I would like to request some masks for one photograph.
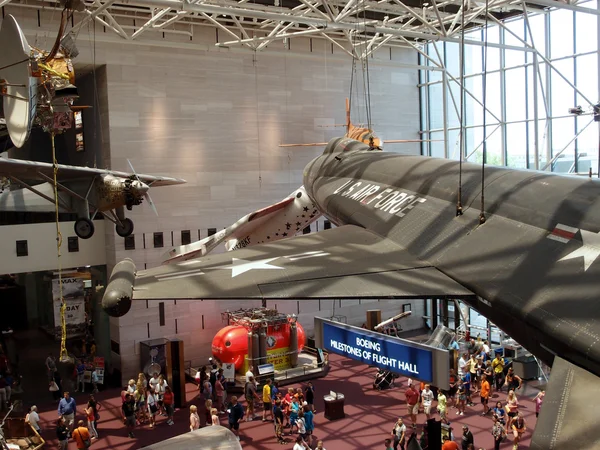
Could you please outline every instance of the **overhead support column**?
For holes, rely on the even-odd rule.
[[[449,147],[448,124],[448,109],[447,94],[449,89],[447,73],[445,69],[442,73],[442,86],[443,120],[443,126],[444,148],[444,156],[447,160],[449,157]]]
[[[437,299],[429,299],[430,305],[431,328],[432,330],[436,329],[439,323],[438,318],[438,308]]]

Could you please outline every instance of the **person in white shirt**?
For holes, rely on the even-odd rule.
[[[41,431],[39,424],[40,419],[38,414],[37,411],[37,406],[33,405],[35,406],[32,406],[29,413],[27,414],[26,419],[26,423],[29,423],[39,434]]]
[[[155,426],[155,416],[158,410],[157,400],[152,389],[146,389],[146,395],[147,409],[149,413],[149,427],[152,428]]]
[[[152,378],[149,381],[149,386],[152,391],[155,391],[156,386],[158,383],[159,379],[159,375],[158,373],[154,373]]]
[[[158,382],[155,387],[155,391],[157,404],[159,409],[159,411],[162,415],[166,415],[166,413],[163,406],[163,397],[165,393],[165,389],[168,385],[166,381],[163,377],[164,376],[160,375],[158,381]]]
[[[462,378],[465,372],[465,368],[467,356],[467,354],[462,354],[458,362],[458,372],[459,378]]]
[[[311,450],[309,446],[304,440],[301,435],[296,438],[296,442],[293,448],[293,450]]]
[[[135,380],[131,379],[130,379],[128,383],[127,392],[131,394],[135,393],[136,389]]]
[[[251,377],[253,378],[254,376],[253,370],[253,366],[251,364],[248,368],[248,370],[245,375],[246,381],[247,382],[249,382]]]
[[[423,391],[421,393],[422,404],[424,412],[426,415],[428,420],[431,419],[431,408],[434,395],[430,388],[430,384],[425,384]]]

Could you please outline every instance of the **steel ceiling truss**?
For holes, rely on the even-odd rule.
[[[255,51],[262,50],[275,40],[287,43],[289,39],[302,36],[316,37],[325,39],[349,54],[364,59],[385,45],[413,45],[431,41],[443,41],[458,42],[461,29],[482,26],[485,22],[486,3],[480,0],[251,0],[109,0],[85,0],[86,11],[74,16],[79,19],[72,30],[76,32],[92,20],[126,40],[135,40],[149,32],[173,33],[193,36],[195,26],[212,26],[222,32],[217,46],[245,46]],[[577,6],[576,2],[566,3],[554,0],[534,0],[523,3],[512,0],[488,0],[487,8],[492,21],[501,21],[505,18],[523,14],[525,8],[531,12],[552,7],[572,10],[598,15],[598,10]],[[0,7],[7,5],[43,9],[60,8],[59,2],[54,0],[30,2],[26,0],[0,0]],[[484,45],[477,37],[466,39],[467,44]],[[506,48],[504,44],[489,44]],[[465,8],[463,22],[463,4]]]

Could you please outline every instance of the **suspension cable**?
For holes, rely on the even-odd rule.
[[[350,88],[348,107],[348,108],[351,113],[352,109],[352,101],[353,89],[354,79],[356,68],[356,59],[354,47],[353,45],[353,54],[351,71]],[[349,133],[349,124],[346,124],[346,133]],[[354,42],[356,38],[356,34],[354,34],[353,38]]]
[[[465,35],[465,31],[464,27],[465,23],[465,0],[462,0],[461,9],[461,24],[460,47],[460,131],[459,136],[460,140],[459,145],[459,151],[460,155],[459,162],[459,180],[456,210],[456,216],[459,216],[463,214],[462,200],[462,167],[464,151],[464,133],[465,129],[464,122],[464,109],[465,111],[464,98],[465,94],[464,89],[464,71],[465,65],[464,61],[465,57],[465,44],[464,39]]]
[[[63,296],[62,275],[61,253],[62,239],[62,235],[60,230],[59,215],[59,201],[57,184],[58,163],[56,158],[55,141],[55,137],[54,132],[50,132],[51,140],[53,167],[53,184],[54,190],[55,212],[57,251],[58,272],[59,296],[61,303],[60,313],[61,339],[59,361],[66,361],[69,359],[66,347],[67,330],[66,325],[66,301]]]
[[[479,223],[482,224],[486,222],[485,209],[485,198],[484,194],[485,188],[485,165],[487,157],[487,138],[486,134],[487,100],[487,74],[488,52],[488,29],[489,25],[488,20],[488,14],[489,0],[486,0],[485,7],[485,21],[484,44],[483,72],[482,81],[482,85],[483,95],[482,99],[483,107],[483,137],[482,156],[481,179],[481,201],[479,219]]]

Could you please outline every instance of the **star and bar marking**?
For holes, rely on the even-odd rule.
[[[285,268],[272,264],[272,262],[280,258],[284,258],[292,261],[296,261],[304,259],[326,256],[331,253],[323,251],[310,251],[301,253],[254,260],[248,260],[240,258],[232,258],[231,263],[226,265],[214,267],[210,269],[222,269],[231,270],[231,276],[234,278],[247,272],[253,270],[280,270]],[[202,269],[198,268],[171,273],[158,275],[154,277],[159,281],[166,281],[195,276],[204,275],[205,273]],[[179,265],[190,265],[199,262],[197,261],[190,261]]]
[[[600,233],[596,233],[581,229],[576,228],[561,224],[557,224],[554,230],[547,236],[548,238],[565,244],[570,242],[579,231],[581,233],[582,245],[557,261],[563,261],[583,257],[584,271],[587,271],[600,255]]]

